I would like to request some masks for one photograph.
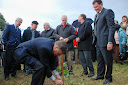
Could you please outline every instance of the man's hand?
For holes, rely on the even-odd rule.
[[[75,41],[80,42],[80,38],[79,37],[75,39],[77,40]]]
[[[67,42],[70,40],[67,38],[65,38],[64,41]]]
[[[61,75],[57,75],[56,77],[58,80],[62,80],[63,79],[59,76]]]
[[[108,43],[107,46],[107,50],[110,51],[112,50],[113,46],[113,44],[112,43]]]
[[[63,85],[63,81],[61,80],[55,79],[54,82],[55,83],[58,85]]]
[[[79,27],[77,27],[76,30],[77,33],[79,28]]]
[[[64,38],[62,37],[60,37],[59,40],[64,40]]]

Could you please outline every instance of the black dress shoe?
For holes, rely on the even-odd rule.
[[[11,75],[12,77],[17,78],[19,77],[16,75]]]
[[[103,82],[104,85],[107,84],[111,83],[113,81],[105,80],[104,84]]]
[[[81,76],[88,75],[88,73],[82,73]]]
[[[88,77],[93,77],[94,75],[94,73],[90,73],[89,75],[88,73]]]
[[[5,76],[5,79],[6,81],[9,80],[9,76]]]
[[[103,80],[105,78],[99,78],[95,77],[97,78],[93,78],[90,80]]]

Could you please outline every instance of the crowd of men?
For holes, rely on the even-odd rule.
[[[101,0],[94,0],[92,4],[97,14],[95,15],[94,24],[94,30],[92,30],[92,25],[90,25],[94,22],[90,19],[88,17],[87,19],[85,14],[80,14],[77,21],[76,19],[71,26],[67,21],[67,17],[68,16],[64,15],[61,17],[62,23],[56,27],[56,29],[51,28],[49,23],[48,22],[44,23],[44,29],[45,29],[41,34],[36,30],[38,26],[39,23],[36,21],[32,21],[31,27],[28,27],[24,32],[22,36],[19,27],[23,22],[22,18],[17,18],[14,24],[12,25],[6,25],[5,29],[4,30],[2,38],[3,38],[4,50],[6,50],[4,54],[4,70],[5,80],[9,80],[9,76],[11,73],[11,76],[17,78],[16,71],[20,68],[20,64],[24,64],[24,71],[26,72],[26,76],[32,73],[32,80],[31,85],[42,85],[44,82],[46,76],[52,80],[54,82],[59,85],[62,85],[63,83],[62,79],[59,74],[56,70],[57,65],[62,65],[62,56],[64,56],[64,60],[67,61],[68,70],[70,75],[74,75],[73,68],[73,58],[75,55],[75,60],[77,64],[78,62],[78,55],[81,64],[83,68],[83,73],[81,73],[81,76],[86,75],[88,75],[88,77],[93,77],[94,75],[94,69],[93,65],[94,57],[92,60],[92,55],[96,56],[98,65],[97,66],[97,77],[95,78],[90,79],[93,80],[97,80],[106,78],[103,84],[107,84],[112,82],[112,76],[113,60],[112,51],[115,41],[114,36],[116,29],[116,27],[114,21],[114,13],[111,9],[107,9],[103,7],[103,4]],[[52,73],[52,71],[55,75],[55,78]],[[96,48],[96,52],[94,51]]]

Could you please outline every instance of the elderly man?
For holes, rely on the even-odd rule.
[[[23,42],[36,38],[40,36],[39,32],[36,30],[38,26],[39,23],[36,21],[32,21],[31,27],[29,27],[25,30],[23,34],[22,41]]]
[[[73,74],[73,66],[72,68],[73,62],[73,54],[74,56],[73,47],[73,39],[75,39],[76,35],[75,31],[73,27],[72,25],[71,27],[71,25],[67,23],[67,17],[68,16],[64,15],[61,17],[62,23],[62,24],[57,26],[56,31],[55,29],[54,35],[55,39],[60,40],[67,42],[68,46],[68,50],[66,54],[67,56],[67,61],[69,72],[69,74]],[[62,62],[62,54],[59,58],[60,64],[61,66]]]
[[[41,36],[42,37],[51,38],[49,39],[54,39],[53,34],[55,30],[51,28],[48,22],[45,22],[44,25],[44,29],[46,30],[42,31]]]
[[[15,61],[13,57],[14,52],[17,45],[18,46],[21,42],[21,29],[20,31],[19,27],[22,23],[22,19],[21,18],[18,18],[15,20],[15,24],[11,25],[6,25],[6,26],[3,33],[2,38],[3,38],[3,42],[6,52],[6,56],[4,56],[4,70],[5,80],[9,80],[9,74],[12,73],[11,76],[17,78],[16,73],[16,68],[14,67]]]
[[[92,62],[91,49],[92,51],[92,27],[90,23],[86,21],[86,15],[84,14],[80,14],[79,18],[78,19],[78,20],[81,24],[78,31],[78,38],[77,36],[76,40],[78,43],[79,49],[78,47],[79,51],[80,60],[84,70],[81,76],[86,75],[88,75],[88,77],[90,77],[94,76],[94,70]],[[89,75],[88,73],[88,68],[90,72]]]
[[[38,31],[36,30],[38,26],[39,23],[36,21],[32,21],[31,27],[29,27],[24,31],[22,39],[22,42],[25,42],[29,40],[34,39],[38,37],[40,37],[40,35]],[[28,69],[32,69],[28,66],[26,64],[24,67],[24,70],[26,70],[26,74],[25,75],[27,76],[33,72]]]
[[[47,75],[48,79],[49,78],[58,85],[62,85],[63,83],[61,78],[56,70],[57,64],[57,60],[56,56],[58,56],[66,52],[67,47],[67,43],[63,41],[57,41],[55,42],[54,40],[46,38],[38,38],[22,43],[16,48],[14,56],[18,64],[19,63],[24,63],[29,66],[35,71],[32,76],[32,80],[31,85],[43,85],[46,75]],[[52,75],[52,71],[54,73],[57,79],[54,79],[56,78]]]

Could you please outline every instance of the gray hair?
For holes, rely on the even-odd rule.
[[[23,21],[22,18],[18,18],[20,17],[16,18],[15,22],[16,21],[20,21],[19,20]]]
[[[66,42],[62,41],[56,41],[55,43],[62,52],[64,55],[66,53],[67,49],[68,46]]]
[[[67,19],[67,16],[66,15],[62,15],[61,19],[62,17],[66,17]]]
[[[49,26],[51,25],[47,22],[46,22],[43,24]]]

